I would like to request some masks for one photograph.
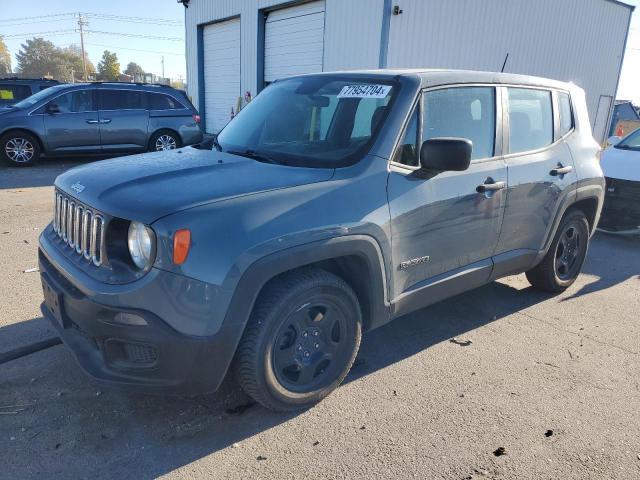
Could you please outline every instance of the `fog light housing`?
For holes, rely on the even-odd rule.
[[[125,325],[138,326],[147,326],[148,324],[145,319],[138,315],[125,312],[118,312],[114,317],[114,322]]]

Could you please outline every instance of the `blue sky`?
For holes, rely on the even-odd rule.
[[[86,48],[93,63],[97,65],[104,50],[108,49],[116,52],[123,70],[130,60],[139,63],[145,71],[161,74],[161,56],[165,57],[165,75],[174,79],[187,78],[184,55],[184,8],[174,0],[0,0],[0,20],[26,17],[30,19],[0,23],[0,34],[5,35],[5,41],[13,56],[20,48],[20,44],[33,33],[77,29],[76,19],[70,16],[39,18],[45,15],[56,15],[77,12],[123,16],[148,17],[158,19],[156,23],[89,18],[88,30],[173,38],[181,40],[151,39],[118,36],[100,33],[88,33],[85,38]],[[640,8],[636,9],[633,17],[617,99],[631,99],[640,106]],[[79,35],[76,31],[56,34],[45,34],[41,36],[60,46],[79,44]],[[640,0],[625,0],[630,4],[640,7]],[[23,37],[10,37],[10,35],[23,35]],[[17,64],[13,58],[13,68]],[[174,22],[169,25],[166,20]]]
[[[157,23],[124,21],[120,19],[109,20],[88,17],[88,30],[173,38],[178,38],[180,41],[126,37],[100,33],[89,33],[85,35],[85,47],[92,62],[97,66],[105,49],[116,51],[122,70],[131,60],[140,64],[145,71],[161,75],[161,60],[163,54],[165,59],[165,76],[177,79],[181,76],[186,79],[184,32],[184,7],[173,0],[0,0],[0,20],[28,18],[27,20],[0,22],[0,31],[13,57],[12,68],[16,67],[15,54],[19,51],[21,43],[34,36],[26,34],[64,30],[77,30],[77,18],[60,14],[79,12],[133,17],[145,17],[158,19]],[[80,43],[79,33],[73,32],[39,35],[59,46],[66,46]],[[38,18],[46,15],[60,15],[56,17]],[[23,37],[10,37],[10,35],[23,35]]]

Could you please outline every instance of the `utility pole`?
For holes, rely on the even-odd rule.
[[[164,56],[161,57],[162,69],[162,78],[161,82],[164,83],[165,74],[164,65]]]
[[[87,25],[87,24],[82,17],[82,15],[79,11],[78,16],[78,23],[80,35],[81,47],[82,54],[83,74],[83,79],[86,83],[87,79],[87,71],[86,64],[84,43],[83,34],[83,26]]]

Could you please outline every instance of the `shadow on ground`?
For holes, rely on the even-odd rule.
[[[137,395],[105,390],[92,384],[75,365],[70,354],[62,347],[58,346],[0,367],[0,411],[7,412],[10,405],[17,413],[2,416],[3,427],[0,448],[5,459],[3,469],[8,478],[63,478],[117,476],[141,478],[156,478],[289,420],[299,414],[275,414],[251,402],[228,377],[217,394],[192,398],[166,398]],[[488,285],[407,316],[364,336],[358,359],[346,382],[352,382],[405,359],[440,342],[455,338],[462,344],[466,333],[552,297],[529,288],[519,289],[498,282]],[[638,275],[638,241],[596,236],[585,271],[599,279],[578,291],[573,297],[609,287]],[[21,331],[40,323],[42,318],[1,328],[0,337],[21,338]]]

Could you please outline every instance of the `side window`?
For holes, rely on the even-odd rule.
[[[395,162],[410,166],[418,166],[418,154],[419,150],[418,145],[418,108],[416,107],[407,125],[396,150],[393,160]]]
[[[509,124],[509,153],[519,153],[538,149],[553,144],[553,120],[551,91],[520,88],[508,88]]]
[[[29,86],[23,85],[0,84],[0,100],[10,100],[16,102],[31,96],[32,92]]]
[[[107,110],[139,109],[143,108],[143,95],[141,91],[125,90],[107,90],[99,89],[100,97],[100,110]]]
[[[60,113],[74,113],[94,111],[95,109],[93,98],[93,90],[81,90],[68,93],[55,98],[52,102],[58,106]]]
[[[178,101],[171,97],[167,95],[158,93],[148,93],[149,105],[149,110],[161,110],[180,109],[185,107],[178,102]]]
[[[473,144],[472,159],[490,158],[494,155],[496,117],[495,104],[495,89],[491,87],[457,87],[426,92],[424,96],[423,141],[434,138],[443,137],[459,137],[471,140]]]
[[[573,116],[570,97],[568,93],[558,92],[558,102],[560,122],[560,135],[563,136],[569,132],[573,128],[574,124]]]

